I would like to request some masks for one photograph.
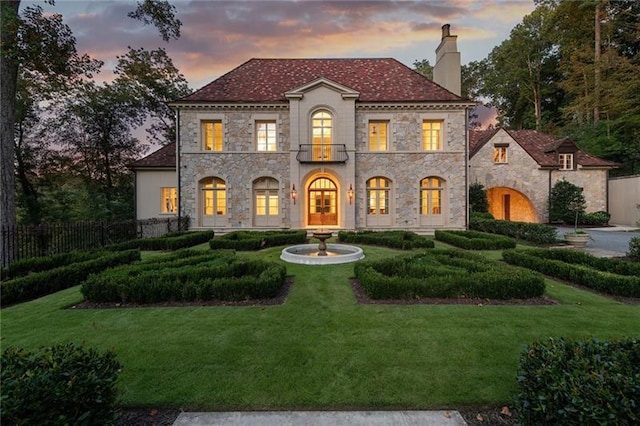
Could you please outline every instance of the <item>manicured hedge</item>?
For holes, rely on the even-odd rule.
[[[503,252],[503,259],[508,263],[532,269],[551,276],[578,284],[609,294],[626,297],[640,297],[640,276],[637,272],[638,265],[631,262],[625,262],[613,259],[597,258],[583,253],[560,249],[547,250],[537,249],[529,249],[525,250],[508,250]]]
[[[515,222],[500,220],[483,219],[471,216],[469,224],[469,228],[474,230],[504,235],[518,239],[532,242],[538,244],[555,244],[557,237],[557,230],[550,225],[522,222]]]
[[[284,230],[282,231],[267,231],[263,232],[257,231],[237,231],[226,234],[211,240],[209,243],[211,249],[232,249],[240,251],[253,251],[265,248],[291,244],[302,244],[306,242],[308,233],[304,230],[290,231]]]
[[[416,248],[433,248],[434,244],[433,240],[409,231],[361,231],[355,232],[339,231],[338,238],[342,243],[361,244],[374,245],[400,249],[405,250],[410,250]]]
[[[435,230],[435,239],[461,248],[472,250],[492,250],[516,248],[516,241],[511,238],[478,231],[449,231]]]
[[[100,272],[108,268],[133,262],[140,259],[140,250],[129,250],[124,252],[112,253],[104,253],[102,257],[30,274],[25,276],[2,282],[1,287],[2,292],[1,301],[2,306],[18,303],[30,300],[74,286],[78,285],[90,275]]]
[[[42,271],[74,263],[82,262],[88,260],[97,258],[105,255],[104,250],[83,250],[38,257],[17,260],[11,263],[8,268],[2,268],[0,276],[3,281],[9,279],[24,276],[30,273]]]
[[[366,261],[357,263],[354,267],[355,276],[372,299],[449,298],[481,298],[502,299],[539,297],[544,293],[545,285],[543,277],[539,274],[488,260],[482,256],[457,250],[432,250],[424,253],[405,256],[399,256],[378,261]]]
[[[2,425],[107,425],[114,424],[116,419],[116,405],[118,394],[117,381],[121,366],[113,352],[100,353],[93,349],[84,349],[73,344],[66,344],[46,348],[33,352],[9,346],[2,354],[1,391],[2,410],[1,421]]]
[[[149,251],[172,251],[190,247],[200,244],[206,243],[214,237],[214,231],[209,230],[205,231],[185,231],[168,234],[161,237],[137,239],[104,247],[112,251],[117,251],[136,248],[140,250]]]
[[[640,340],[630,339],[615,341],[569,341],[562,339],[550,339],[543,342],[534,342],[526,348],[520,359],[519,371],[517,377],[519,389],[516,399],[519,410],[521,424],[528,425],[640,425]]]
[[[286,273],[285,267],[278,263],[255,260],[245,260],[230,256],[231,250],[219,250],[214,252],[207,252],[207,256],[197,255],[176,259],[170,262],[155,262],[151,261],[109,271],[89,278],[82,286],[81,291],[86,300],[94,302],[112,302],[145,304],[172,301],[180,302],[214,300],[234,301],[275,297],[282,288]]]

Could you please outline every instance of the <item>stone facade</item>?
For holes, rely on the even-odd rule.
[[[279,217],[275,228],[316,228],[309,222],[311,185],[319,177],[329,178],[336,186],[337,222],[324,227],[335,229],[408,229],[427,233],[437,229],[465,229],[467,217],[465,161],[467,149],[465,126],[466,105],[356,105],[356,99],[349,90],[326,82],[302,89],[302,97],[293,92],[287,106],[197,107],[180,109],[180,148],[179,152],[180,174],[181,214],[192,217],[192,227],[224,230],[241,229],[260,229],[255,220],[256,209],[253,186],[257,179],[266,177],[277,180]],[[345,144],[348,161],[324,163],[299,161],[298,154],[302,145],[311,144],[311,116],[318,110],[328,111],[333,118],[333,144]],[[226,214],[212,222],[203,216],[203,201],[199,182],[212,176],[226,183]],[[373,177],[383,177],[391,181],[389,214],[381,219],[367,214],[367,181]],[[442,213],[436,219],[420,215],[420,181],[428,177],[437,177],[443,181]],[[277,152],[257,152],[255,145],[255,121],[264,119],[277,120]],[[201,128],[205,120],[220,120],[223,126],[224,149],[220,152],[203,151]],[[422,146],[422,120],[441,120],[444,126],[443,149],[439,151],[423,151]],[[388,124],[388,151],[370,153],[368,143],[368,126],[370,120],[385,120]],[[295,186],[297,196],[294,203],[291,192]],[[353,191],[353,200],[348,199],[350,187]]]

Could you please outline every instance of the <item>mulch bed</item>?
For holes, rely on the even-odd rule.
[[[536,298],[520,299],[509,299],[505,300],[497,299],[482,299],[460,298],[423,298],[401,299],[373,299],[369,297],[365,290],[357,279],[353,278],[350,281],[358,303],[361,304],[379,304],[402,305],[427,304],[434,305],[454,304],[463,305],[475,305],[479,306],[490,305],[555,305],[559,302],[544,296]]]

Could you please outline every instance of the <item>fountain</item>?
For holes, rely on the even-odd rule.
[[[357,261],[361,259],[365,256],[361,248],[354,246],[339,244],[327,244],[324,242],[332,236],[332,232],[325,230],[316,230],[311,235],[321,241],[318,245],[312,244],[304,244],[288,247],[282,250],[281,259],[287,262],[292,263],[312,265],[323,265],[347,263]]]

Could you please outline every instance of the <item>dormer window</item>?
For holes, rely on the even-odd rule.
[[[574,164],[573,160],[574,158],[573,153],[560,153],[558,156],[559,161],[560,165],[560,170],[573,170],[574,168]]]

